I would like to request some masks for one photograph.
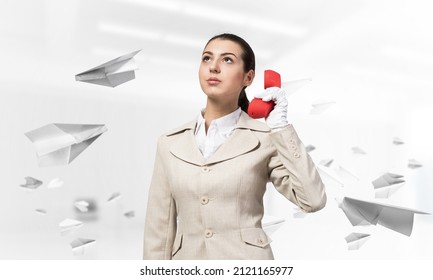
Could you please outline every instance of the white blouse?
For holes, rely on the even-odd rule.
[[[213,120],[210,125],[208,129],[206,134],[205,128],[204,109],[202,110],[197,119],[197,124],[195,130],[195,135],[196,141],[201,152],[204,158],[207,159],[214,154],[217,150],[226,140],[233,132],[240,117],[241,113],[241,108],[239,108],[231,113],[220,118]]]

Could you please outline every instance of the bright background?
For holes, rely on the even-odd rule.
[[[276,0],[271,1],[125,0],[96,1],[6,0],[0,6],[1,64],[0,87],[0,259],[140,259],[142,254],[142,238],[148,187],[153,166],[156,140],[160,134],[194,118],[206,102],[199,86],[197,73],[202,49],[209,38],[221,32],[235,33],[247,40],[255,50],[257,59],[257,78],[248,91],[249,97],[263,88],[263,69],[273,69],[281,73],[283,81],[307,77],[313,81],[289,98],[289,117],[304,143],[317,147],[310,155],[317,164],[324,159],[334,159],[333,166],[340,165],[352,171],[359,179],[343,178],[343,186],[324,174],[329,202],[323,211],[294,219],[295,208],[270,186],[265,201],[267,214],[286,219],[286,223],[271,236],[275,257],[281,259],[433,259],[433,216],[416,214],[412,236],[408,237],[380,226],[352,227],[333,198],[345,195],[433,213],[433,158],[431,124],[433,117],[433,31],[432,5],[429,1],[353,0],[308,1]],[[23,133],[50,123],[106,124],[108,130],[70,164],[65,166],[38,168],[34,147]],[[139,48],[143,50],[135,57],[140,69],[136,73],[136,79],[114,88],[76,82],[74,75]],[[388,199],[375,199],[371,181],[387,171],[404,175],[405,185]],[[348,251],[344,237],[353,231],[373,234],[358,251]],[[77,237],[96,239],[96,243],[81,255],[73,255],[69,243]],[[67,236],[61,236],[58,223],[67,218],[85,221],[84,226]],[[87,215],[76,212],[72,204],[80,198],[96,202],[97,211]],[[43,180],[45,184],[32,193],[19,188],[27,175]],[[335,100],[335,105],[318,115],[310,114],[311,103],[319,100]],[[55,178],[62,179],[64,186],[58,189],[46,189],[46,183]],[[406,164],[411,157],[422,163],[422,168],[409,169]],[[106,201],[113,192],[120,192],[122,197],[112,202]],[[356,145],[368,153],[359,156],[351,151]],[[392,143],[394,137],[400,137],[406,144],[397,146]],[[135,218],[127,219],[122,213],[135,210]],[[46,216],[35,213],[36,208],[47,209]]]

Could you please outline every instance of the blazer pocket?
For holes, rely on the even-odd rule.
[[[174,241],[172,251],[172,257],[181,249],[182,245],[183,238],[183,234],[177,234]]]
[[[259,228],[247,228],[245,229],[241,229],[241,237],[243,241],[247,244],[263,248],[270,244],[272,240],[267,236],[263,229]]]

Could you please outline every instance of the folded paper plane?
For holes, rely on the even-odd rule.
[[[401,179],[404,177],[401,175],[390,173],[386,173],[374,180],[372,183],[375,189],[375,198],[388,198],[392,195],[403,186],[405,180]]]
[[[70,163],[103,133],[107,131],[106,125],[94,124],[68,124],[53,123],[31,131],[24,134],[34,143],[38,159],[39,166],[45,166],[64,165]]]
[[[391,186],[397,184],[403,183],[406,181],[400,178],[403,178],[403,175],[401,175],[390,173],[386,173],[384,174],[373,181],[372,182],[373,185],[375,189]]]
[[[352,147],[352,152],[355,154],[359,154],[363,155],[367,154],[364,150],[359,147]]]
[[[357,250],[369,239],[370,235],[371,234],[360,233],[356,233],[354,232],[345,237],[348,247],[348,250]]]
[[[108,199],[107,201],[109,202],[114,201],[120,198],[121,194],[118,192],[114,192]]]
[[[41,186],[43,183],[43,182],[39,180],[29,176],[25,177],[26,183],[24,184],[22,184],[19,186],[28,190],[34,190]]]
[[[74,203],[74,206],[81,212],[88,212],[89,202],[82,200],[80,201],[78,201]]]
[[[324,166],[326,167],[330,167],[333,161],[333,159],[324,159],[320,161],[319,164]]]
[[[322,113],[336,103],[335,101],[324,101],[325,100],[322,100],[314,102],[311,104],[313,108],[311,109],[310,114],[320,114]]]
[[[129,211],[125,213],[124,212],[124,216],[128,218],[134,218],[135,216],[135,211]]]
[[[345,196],[339,204],[340,207],[353,226],[366,225],[375,225],[379,224],[387,228],[398,232],[405,235],[410,236],[412,232],[414,219],[414,214],[430,214],[421,211],[378,203],[370,202],[356,199]]]
[[[297,219],[301,218],[305,218],[307,215],[308,214],[301,209],[302,208],[296,207],[294,209],[295,212],[293,214],[293,218],[297,218]]]
[[[307,152],[310,152],[316,149],[316,147],[312,145],[307,145],[305,148]]]
[[[86,247],[88,247],[96,242],[96,240],[84,238],[78,238],[74,240],[70,243],[72,250],[74,254],[83,254]]]
[[[44,209],[35,209],[36,212],[41,215],[46,215],[47,213],[48,212]]]
[[[105,63],[83,72],[76,75],[75,77],[76,81],[84,82],[111,87],[115,87],[126,82],[135,79],[135,72],[138,68],[134,60],[134,56],[142,50],[138,50],[116,58]]]
[[[66,219],[59,223],[60,230],[62,235],[69,233],[79,228],[83,225],[83,222],[71,219]]]
[[[48,183],[47,188],[59,188],[63,186],[64,182],[57,178],[56,178],[52,180]]]
[[[293,94],[299,89],[307,84],[313,80],[310,78],[303,78],[301,79],[293,80],[285,82],[282,83],[281,88],[284,89],[285,94],[286,92],[286,97],[287,97]]]
[[[417,168],[422,167],[422,164],[414,159],[409,159],[408,163],[408,167],[412,169],[416,169]]]
[[[264,215],[262,222],[263,229],[268,236],[269,236],[279,229],[284,223],[286,221],[283,219],[268,215]]]
[[[397,137],[394,137],[393,140],[393,144],[396,145],[400,145],[404,144],[404,141]]]

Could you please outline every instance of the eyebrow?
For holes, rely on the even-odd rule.
[[[226,52],[225,53],[221,53],[221,56],[230,55],[231,55],[237,58],[237,57],[234,53]],[[207,54],[213,55],[214,54],[210,51],[204,51],[202,55]]]

